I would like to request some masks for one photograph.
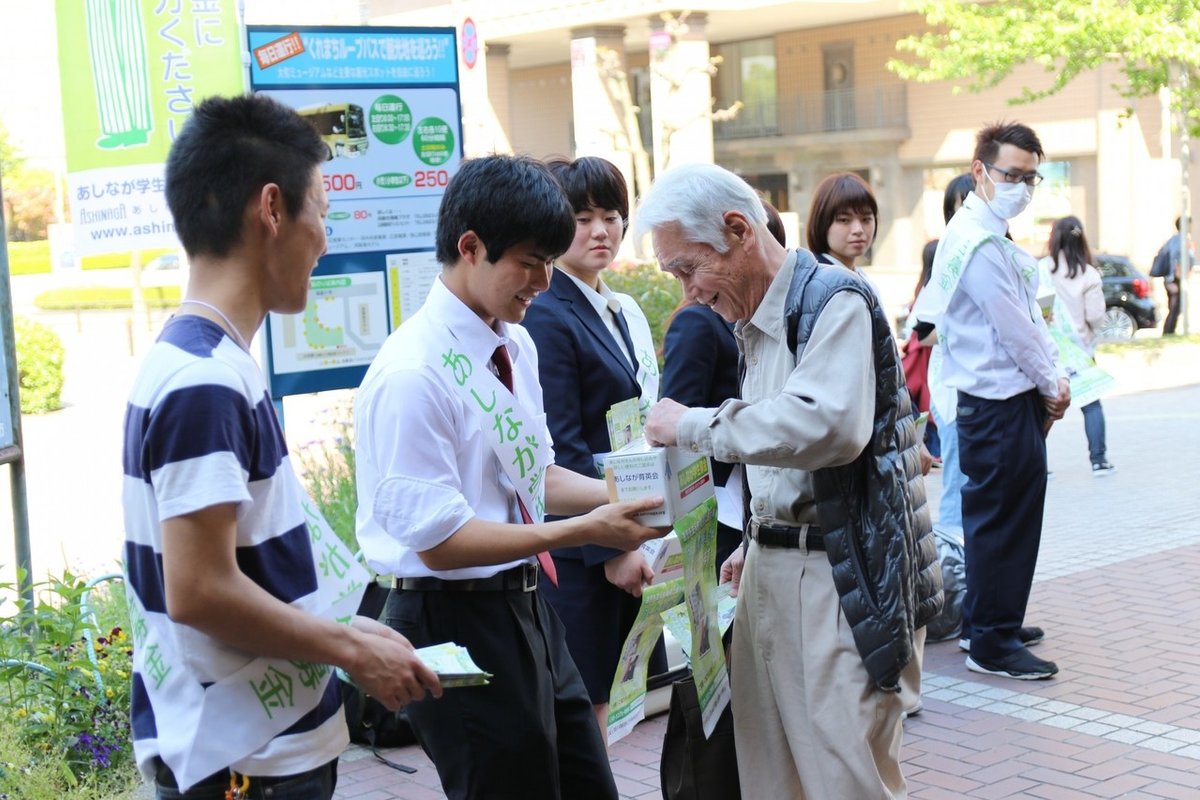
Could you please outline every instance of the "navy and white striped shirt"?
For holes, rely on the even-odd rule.
[[[148,354],[130,394],[125,421],[123,502],[126,528],[125,558],[130,590],[137,594],[150,622],[135,645],[150,649],[165,630],[186,674],[204,688],[236,672],[255,657],[167,618],[163,575],[161,521],[219,504],[234,503],[237,509],[237,565],[251,579],[278,599],[314,613],[317,582],[301,500],[302,495],[261,371],[253,359],[216,324],[197,315],[172,318]],[[252,755],[230,766],[239,772],[259,776],[286,775],[307,771],[338,757],[348,740],[337,681],[332,679],[319,705]],[[149,773],[160,733],[173,722],[172,698],[157,694],[152,705],[146,676],[135,670],[133,678],[132,719],[136,758],[143,773]]]

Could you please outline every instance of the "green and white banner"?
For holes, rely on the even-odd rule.
[[[178,245],[164,195],[163,167],[170,145],[197,103],[207,96],[240,94],[244,91],[237,0],[56,0],[59,66],[64,116],[69,192],[76,256]]]
[[[713,567],[716,553],[717,505],[714,496],[709,498],[675,522],[673,527],[683,548],[684,577],[644,587],[641,606],[624,644],[610,693],[608,721],[608,742],[610,746],[630,732],[645,715],[647,668],[650,656],[665,624],[687,652],[699,700],[704,736],[709,737],[730,700],[731,693],[722,637],[732,620],[736,601],[729,597],[728,588],[719,589]]]

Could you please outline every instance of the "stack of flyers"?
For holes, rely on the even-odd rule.
[[[474,663],[466,648],[450,642],[417,649],[415,652],[424,664],[437,674],[443,688],[450,688],[487,685],[493,676]]]
[[[643,436],[643,428],[639,402],[639,398],[634,397],[627,400],[616,403],[606,412],[606,420],[609,436],[611,449],[615,451]]]

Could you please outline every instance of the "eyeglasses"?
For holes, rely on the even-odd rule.
[[[1024,183],[1029,186],[1036,186],[1042,182],[1044,176],[1036,172],[1026,173],[1014,172],[997,167],[993,164],[988,162],[982,162],[986,168],[993,170],[1001,174],[1005,183]]]

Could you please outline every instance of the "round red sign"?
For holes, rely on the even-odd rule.
[[[462,25],[461,50],[463,60],[467,68],[473,68],[477,62],[479,51],[479,42],[475,24],[472,19],[467,17]]]

